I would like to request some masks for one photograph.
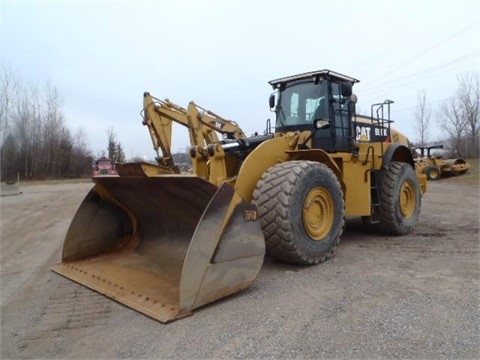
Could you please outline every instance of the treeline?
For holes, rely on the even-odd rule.
[[[0,108],[0,149],[1,181],[8,181],[17,178],[17,174],[24,180],[77,177],[87,176],[91,175],[93,155],[87,147],[87,140],[85,131],[80,128],[73,135],[66,125],[66,120],[62,110],[62,96],[56,87],[47,82],[41,87],[23,83],[7,70],[2,69],[0,76],[1,91]]]
[[[434,112],[436,123],[441,129],[444,135],[444,141],[437,141],[437,143],[443,143],[447,152],[446,157],[478,158],[480,154],[479,144],[480,130],[480,80],[477,72],[471,72],[462,74],[458,76],[458,87],[451,97],[441,102],[436,112]],[[430,134],[432,125],[436,124],[431,124],[432,110],[427,100],[426,90],[424,90],[418,93],[418,103],[415,110],[415,129],[418,135],[418,145],[424,145],[432,143]]]

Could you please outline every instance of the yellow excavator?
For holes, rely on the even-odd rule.
[[[172,126],[174,122],[188,128],[190,143],[192,146],[196,146],[200,149],[206,148],[210,145],[219,143],[220,140],[217,134],[221,134],[225,139],[242,139],[246,137],[242,130],[234,121],[228,120],[220,116],[209,110],[205,109],[191,101],[186,109],[174,103],[167,99],[163,100],[158,99],[152,96],[148,93],[144,93],[143,120],[143,125],[146,125],[149,131],[153,145],[153,147],[157,154],[156,160],[159,166],[153,166],[149,163],[134,163],[121,167],[121,172],[125,175],[130,175],[135,173],[135,171],[145,172],[152,175],[163,173],[180,173],[179,169],[174,163],[171,150],[172,140]],[[196,172],[203,172],[199,168]]]
[[[248,287],[260,271],[265,253],[280,261],[304,265],[315,265],[329,259],[340,240],[347,216],[361,216],[366,226],[394,235],[408,234],[414,227],[420,214],[421,198],[426,189],[426,177],[415,173],[413,156],[405,144],[390,141],[390,116],[371,116],[369,126],[357,125],[352,87],[359,80],[330,70],[321,70],[277,79],[269,82],[274,91],[269,100],[270,107],[276,114],[275,131],[267,131],[261,136],[246,137],[237,126],[210,112],[200,111],[192,102],[187,110],[144,94],[143,123],[148,126],[154,145],[160,147],[164,155],[157,166],[144,167],[140,164],[127,164],[117,177],[93,178],[95,185],[79,207],[65,238],[61,263],[53,267],[54,271],[158,320],[168,322],[191,314],[194,309]],[[168,142],[171,137],[170,122],[179,122],[189,128],[194,174],[179,174],[170,160]],[[376,105],[378,110],[389,112],[391,101]],[[228,133],[222,140],[209,131]]]

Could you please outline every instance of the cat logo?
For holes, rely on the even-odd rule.
[[[359,141],[370,141],[371,136],[370,135],[371,131],[371,127],[361,126],[357,126],[356,129],[356,140]]]

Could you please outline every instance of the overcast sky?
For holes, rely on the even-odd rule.
[[[240,124],[247,135],[264,129],[267,118],[275,119],[268,109],[268,98],[272,90],[267,82],[276,78],[314,70],[330,69],[361,80],[353,89],[358,96],[357,109],[369,113],[371,104],[389,99],[393,100],[392,115],[396,127],[414,140],[418,137],[412,127],[418,91],[425,89],[434,114],[441,102],[455,94],[458,74],[479,70],[480,24],[480,1],[285,1],[270,1],[61,1],[1,1],[1,62],[27,83],[42,83],[49,80],[62,92],[64,100],[64,111],[69,128],[74,132],[80,125],[87,131],[90,147],[96,155],[107,148],[106,128],[113,127],[127,156],[155,156],[147,129],[140,123],[144,90],[159,98],[167,98],[185,108],[192,99],[198,104]],[[186,128],[179,127],[175,129],[173,150],[182,150],[189,144]],[[432,140],[442,137],[432,116]]]

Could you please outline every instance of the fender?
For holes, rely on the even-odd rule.
[[[334,173],[338,179],[341,185],[343,191],[345,194],[346,188],[345,181],[344,183],[343,178],[342,172],[336,163],[332,159],[328,154],[328,153],[321,149],[311,149],[307,150],[286,151],[290,156],[290,160],[309,160],[318,162],[327,165]]]
[[[400,143],[392,143],[385,152],[383,158],[383,162],[382,167],[388,167],[391,161],[395,161],[402,162],[410,164],[415,169],[415,165],[413,157],[409,149],[404,145]]]
[[[234,187],[243,200],[249,203],[251,202],[256,185],[264,173],[273,165],[289,160],[289,156],[286,152],[294,149],[297,142],[293,136],[281,136],[263,142],[252,151],[243,162],[240,168]]]

